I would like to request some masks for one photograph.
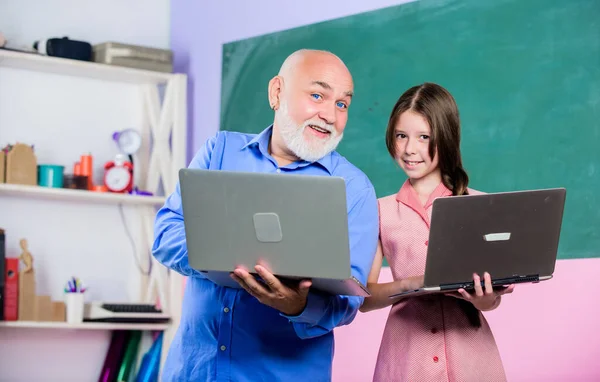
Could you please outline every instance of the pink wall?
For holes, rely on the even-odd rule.
[[[600,287],[600,258],[592,259],[560,260],[557,264],[554,279],[535,285],[519,285],[513,294],[506,297],[496,311],[485,313],[494,333],[504,364],[509,381],[600,381],[600,298],[598,294]],[[388,309],[359,315],[351,325],[336,329],[336,353],[334,361],[334,381],[346,382],[371,380]],[[382,270],[381,281],[391,281],[389,268]]]

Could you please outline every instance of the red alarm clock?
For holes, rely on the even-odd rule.
[[[118,154],[113,161],[107,162],[104,166],[105,171],[104,178],[104,184],[110,192],[122,193],[129,192],[133,189],[133,166],[131,162],[127,161],[123,155]]]

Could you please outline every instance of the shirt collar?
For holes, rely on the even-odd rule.
[[[268,150],[269,145],[273,130],[273,125],[270,125],[241,148],[242,150],[251,147],[257,147],[263,156],[270,157]],[[333,173],[333,153],[326,154],[327,155],[315,162],[320,165],[328,171],[331,176]],[[301,160],[284,167],[297,168],[306,166],[311,164],[311,162]]]
[[[452,191],[447,188],[442,182],[438,185],[430,195],[425,205],[421,205],[420,201],[417,194],[409,180],[407,179],[402,186],[398,193],[396,197],[397,201],[401,202],[414,209],[422,207],[426,209],[430,207],[435,199],[439,197],[444,197],[452,195]]]
[[[258,146],[261,152],[264,154],[268,153],[268,147],[269,143],[272,133],[272,125],[267,128],[257,135],[245,145],[241,148],[242,150],[252,146]]]
[[[429,217],[426,211],[433,203],[436,198],[441,197],[451,196],[452,192],[441,182],[430,195],[426,203],[422,205],[416,192],[409,180],[407,179],[402,186],[396,196],[396,200],[408,206],[420,215],[427,224],[429,224]]]

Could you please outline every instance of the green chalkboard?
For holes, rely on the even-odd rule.
[[[384,144],[384,131],[391,108],[400,94],[409,87],[427,81],[436,82],[448,88],[456,98],[460,109],[463,129],[463,157],[473,188],[488,192],[562,186],[567,188],[567,200],[559,253],[560,258],[600,257],[600,0],[478,0],[436,1],[422,0],[411,3],[230,43],[223,45],[221,129],[250,132],[258,132],[273,121],[267,100],[267,84],[287,55],[299,48],[327,49],[335,53],[346,62],[354,77],[356,96],[349,110],[350,115],[344,139],[338,151],[365,172],[373,182],[379,196],[395,193],[405,178],[388,155]]]

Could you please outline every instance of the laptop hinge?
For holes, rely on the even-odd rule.
[[[498,279],[492,280],[492,285],[496,286],[497,285],[506,285],[518,283],[533,282],[539,282],[539,274],[533,274],[531,275],[516,276],[500,279]]]
[[[492,286],[500,286],[519,283],[533,282],[531,283],[539,282],[539,274],[532,274],[534,275],[514,276],[505,278],[497,279],[492,280]],[[441,284],[440,287],[441,290],[455,290],[461,288],[468,290],[474,289],[474,281],[458,283]],[[480,285],[484,286],[484,281],[482,280]]]

